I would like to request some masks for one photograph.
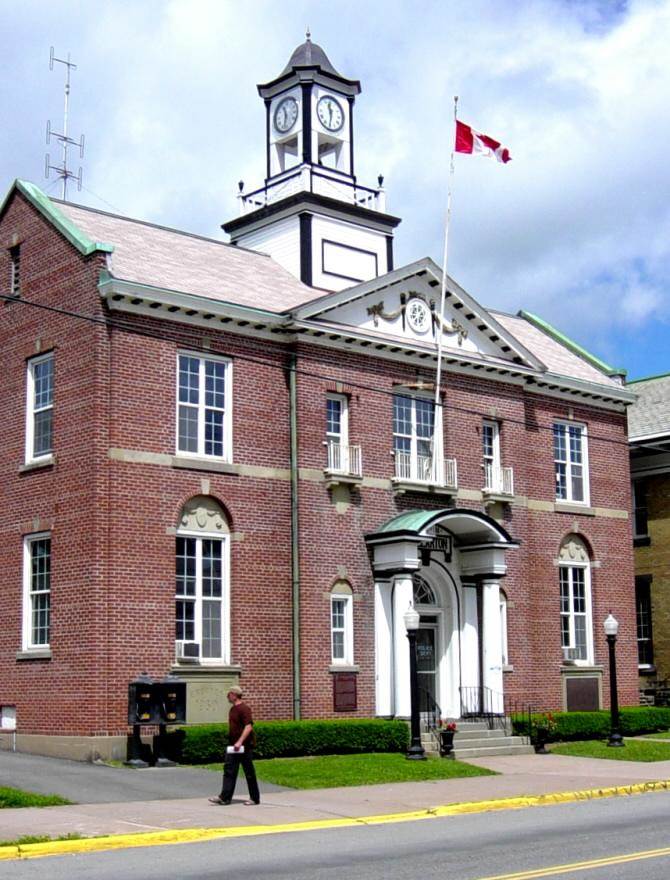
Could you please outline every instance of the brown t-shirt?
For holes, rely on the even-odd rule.
[[[247,704],[242,702],[232,706],[229,713],[229,742],[232,746],[239,740],[244,728],[248,724],[253,724],[251,709]],[[255,735],[253,729],[244,742],[245,749],[253,748],[255,745]]]

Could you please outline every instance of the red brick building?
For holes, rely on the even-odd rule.
[[[633,398],[616,373],[531,314],[506,315],[483,307],[449,278],[441,315],[441,270],[428,258],[394,269],[393,240],[399,219],[386,213],[383,187],[364,188],[354,175],[354,105],[361,85],[338,74],[320,48],[307,40],[277,79],[259,87],[267,112],[267,169],[262,189],[240,194],[240,217],[226,224],[232,245],[51,199],[34,186],[17,180],[0,207],[0,425],[1,545],[0,710],[6,730],[15,718],[19,749],[78,756],[125,754],[127,683],[139,673],[179,673],[187,683],[189,722],[223,717],[226,685],[240,681],[261,718],[409,715],[408,653],[402,614],[413,603],[419,612],[420,684],[447,717],[460,717],[483,699],[503,712],[503,694],[543,709],[607,704],[607,649],[601,625],[610,608],[621,623],[618,661],[621,703],[637,701],[637,662],[625,407]],[[436,396],[438,344],[443,368]]]

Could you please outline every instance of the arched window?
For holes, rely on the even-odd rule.
[[[344,580],[339,580],[332,586],[330,600],[331,628],[331,656],[333,665],[353,665],[354,661],[353,646],[353,592],[349,583]]]
[[[181,511],[176,539],[176,582],[175,595],[176,653],[178,662],[230,663],[229,589],[229,571],[230,535],[226,516],[220,505],[211,497],[195,496],[186,503]]]
[[[562,541],[559,553],[559,577],[561,636],[564,660],[580,664],[593,663],[593,643],[591,597],[591,571],[589,551],[583,539],[578,534],[570,534]]]
[[[429,605],[434,606],[438,604],[433,590],[426,580],[420,575],[414,574],[412,578],[413,582],[413,600],[415,605]]]

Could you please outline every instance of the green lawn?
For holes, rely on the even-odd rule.
[[[645,735],[644,738],[647,739],[666,739],[670,740],[670,731],[660,731],[662,732],[657,732]]]
[[[670,743],[666,744],[642,739],[629,738],[624,740],[625,744],[624,748],[609,747],[605,741],[583,741],[555,744],[549,746],[551,753],[582,757],[589,757],[616,760],[623,760],[643,762],[650,762],[670,760]]]
[[[425,761],[409,761],[403,754],[391,753],[374,753],[358,755],[334,755],[293,758],[280,758],[255,761],[258,779],[279,785],[299,789],[309,789],[428,780],[486,775],[495,775],[492,771],[454,760],[431,758]],[[206,765],[209,769],[221,771],[221,763]]]
[[[71,840],[76,840],[87,839],[84,835],[77,833],[69,833],[69,834],[56,837],[55,838],[47,835],[25,835],[13,840],[0,840],[0,847],[7,846],[19,846],[37,843],[44,843],[52,841]]]
[[[0,787],[0,809],[5,808],[28,807],[42,807],[58,805],[67,805],[72,802],[57,795],[44,795],[7,787]]]

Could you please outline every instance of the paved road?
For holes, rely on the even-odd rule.
[[[138,770],[105,766],[5,751],[0,751],[0,785],[7,786],[44,794],[58,794],[78,804],[117,803],[204,797],[220,793],[221,777],[209,770],[177,767],[173,768],[150,768]],[[247,797],[244,775],[241,771],[235,797]],[[260,783],[261,792],[284,790],[279,787],[268,783]]]
[[[331,880],[355,877],[360,880],[430,880],[447,877],[451,880],[480,880],[488,878],[527,880],[557,875],[565,880],[666,880],[670,874],[670,793],[653,793],[629,799],[615,799],[360,828],[288,833],[199,844],[187,844],[73,856],[56,856],[28,861],[2,863],[2,880],[89,880],[114,880],[133,875],[148,880],[208,880],[239,876],[277,880]],[[579,871],[561,867],[579,862],[591,862]],[[639,854],[659,848],[665,853],[642,859]]]

